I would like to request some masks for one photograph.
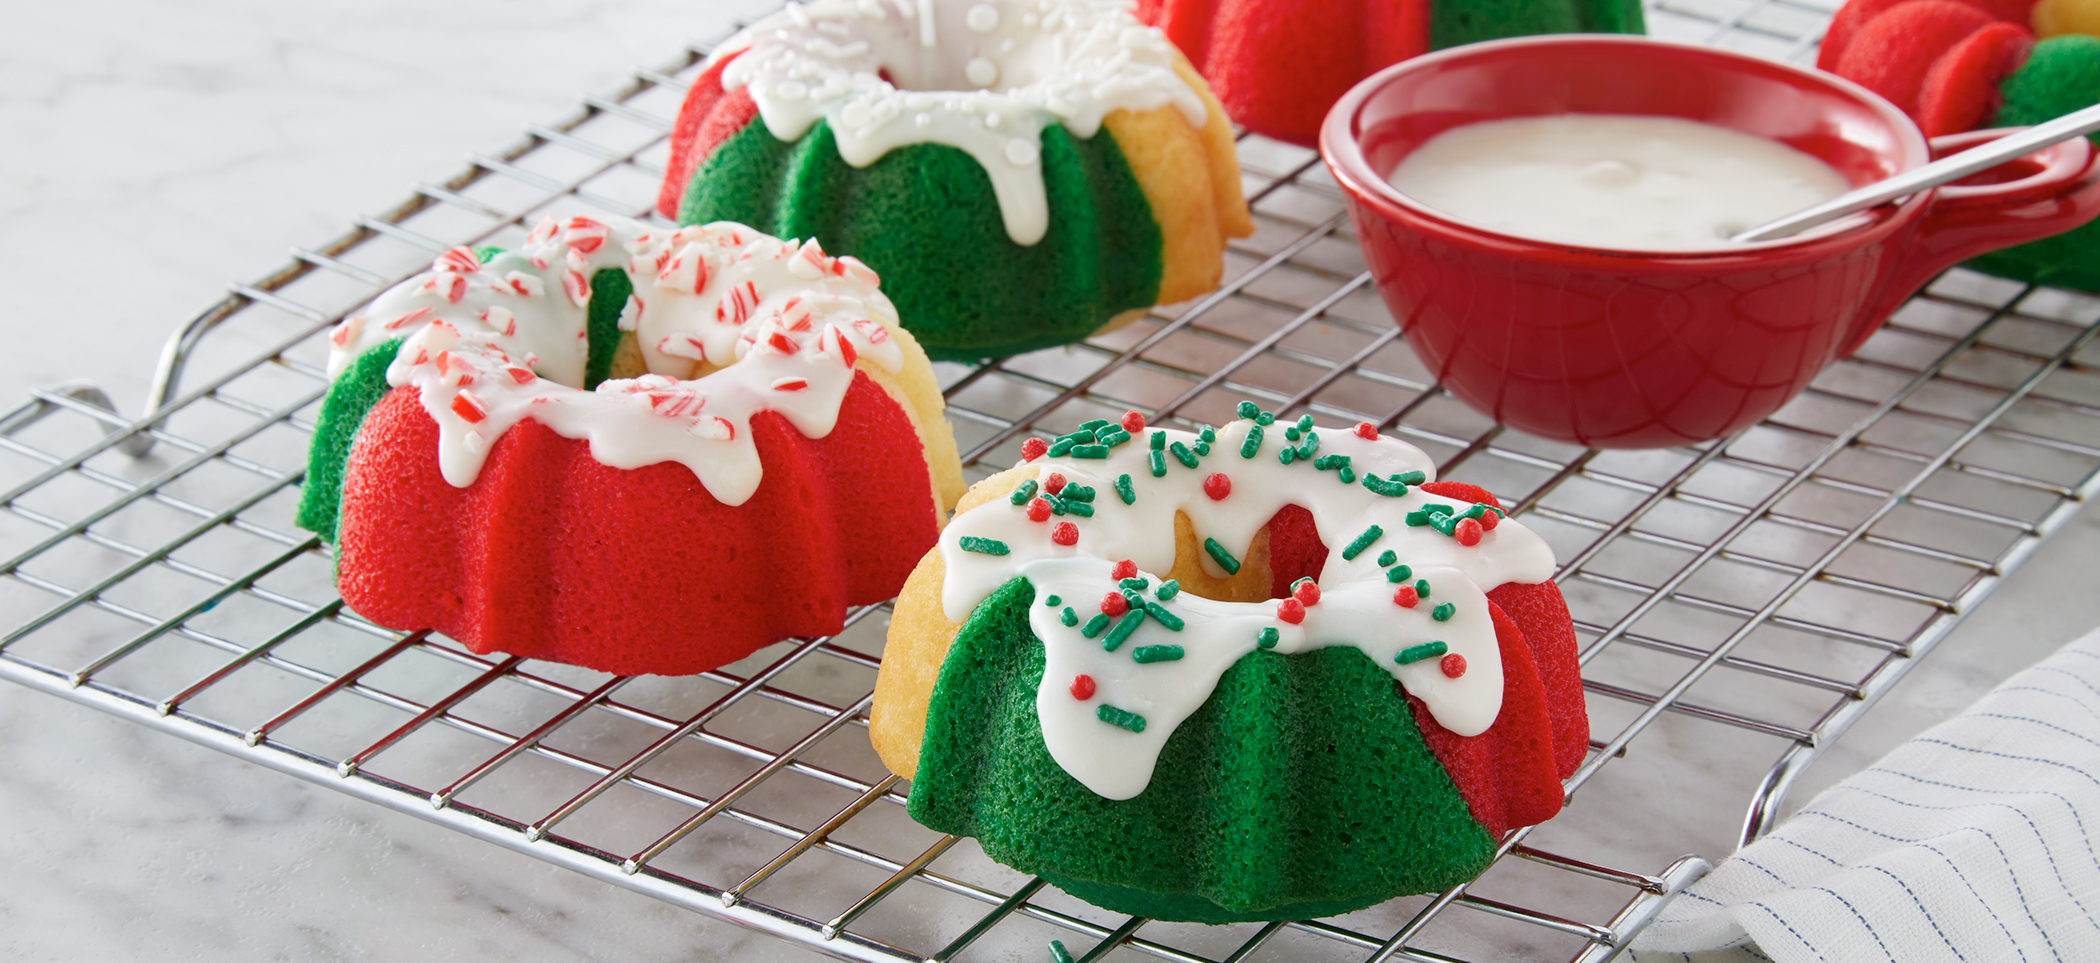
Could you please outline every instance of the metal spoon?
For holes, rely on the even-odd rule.
[[[1728,238],[1732,242],[1753,242],[1780,238],[1932,187],[1954,181],[2059,142],[2100,129],[2100,103],[1848,192]]]

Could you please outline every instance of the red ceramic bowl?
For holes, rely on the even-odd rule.
[[[1592,248],[1501,234],[1451,218],[1396,191],[1385,179],[1410,151],[1444,130],[1482,120],[1569,113],[1661,115],[1711,123],[1779,141],[1818,157],[1860,186],[2003,134],[1979,131],[1928,142],[1893,104],[1837,76],[1720,51],[1635,37],[1558,34],[1481,43],[1422,56],[1382,70],[1349,91],[1326,117],[1321,152],[1343,188],[1376,285],[1407,340],[1455,396],[1504,423],[1537,435],[1597,447],[1660,447],[1720,437],[1765,418],[1799,393],[1824,366],[1855,351],[1905,299],[1947,266],[1980,253],[2068,230],[2100,214],[2100,175],[2091,145],[2079,137],[1970,178],[1796,237],[1711,251],[1657,252]]]

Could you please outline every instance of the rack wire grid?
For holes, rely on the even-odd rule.
[[[1021,440],[1136,407],[1155,422],[1223,421],[1239,399],[1336,426],[1367,420],[1432,452],[1446,476],[1489,487],[1555,546],[1579,638],[1595,739],[1558,820],[1505,838],[1500,859],[1475,883],[1330,920],[1210,927],[1117,917],[988,861],[971,841],[928,832],[902,814],[908,786],[884,772],[862,733],[889,609],[856,609],[837,637],[787,640],[732,666],[690,678],[610,677],[562,665],[475,656],[440,636],[391,632],[361,620],[335,597],[327,548],[289,524],[324,378],[325,331],[347,312],[455,244],[514,244],[543,212],[648,216],[675,105],[705,52],[699,46],[464,170],[228,296],[180,329],[165,349],[146,415],[122,418],[92,384],[65,384],[0,417],[1,676],[665,901],[856,961],[1038,957],[1053,937],[1083,950],[1081,959],[1610,959],[1708,863],[1643,829],[1657,810],[1687,804],[1613,775],[1646,767],[1697,781],[1688,753],[1750,769],[1745,839],[1763,832],[1791,783],[2100,486],[2100,300],[1952,271],[1771,420],[1719,442],[1665,451],[1589,451],[1508,431],[1445,395],[1400,339],[1366,274],[1337,190],[1312,152],[1247,136],[1239,149],[1258,232],[1231,248],[1222,289],[1086,343],[971,366],[939,365],[954,427],[975,477],[1016,461]],[[1671,0],[1649,8],[1650,33],[1799,61],[1810,54],[1830,11],[1785,0]]]

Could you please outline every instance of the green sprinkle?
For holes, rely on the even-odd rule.
[[[1288,465],[1297,459],[1297,452],[1295,448],[1285,447],[1279,451],[1278,459],[1281,464]]]
[[[1129,505],[1134,504],[1135,494],[1130,475],[1126,473],[1119,476],[1114,485],[1114,489],[1118,496],[1124,504]]]
[[[1418,485],[1425,484],[1427,479],[1425,471],[1411,471],[1394,476],[1394,480],[1404,485]]]
[[[1096,432],[1096,441],[1111,448],[1127,442],[1131,440],[1131,435],[1119,427],[1112,426]]]
[[[1097,707],[1097,719],[1135,733],[1141,733],[1145,727],[1145,720],[1142,716],[1104,704]]]
[[[1396,656],[1395,661],[1401,664],[1408,664],[1442,656],[1448,653],[1448,647],[1444,641],[1433,641],[1426,643],[1410,646],[1404,649]]]
[[[1137,663],[1146,663],[1181,660],[1185,654],[1183,647],[1178,645],[1161,644],[1155,645],[1139,646],[1133,649],[1132,658]]]
[[[1205,550],[1215,562],[1229,574],[1236,574],[1242,565],[1224,546],[1213,538],[1206,538],[1203,546]]]
[[[1318,449],[1320,442],[1320,436],[1309,431],[1305,435],[1297,450],[1298,458],[1307,459],[1312,457],[1314,452]]]
[[[1392,550],[1386,550],[1377,558],[1377,564],[1381,567],[1387,567],[1391,566],[1397,562],[1398,558],[1397,554]]]
[[[1083,423],[1078,426],[1080,430],[1093,431],[1097,432],[1102,428],[1114,425],[1115,422],[1105,419],[1095,419]]]
[[[1274,415],[1268,411],[1263,411],[1255,418],[1257,425],[1262,426],[1268,426],[1274,424]]]
[[[1166,437],[1164,431],[1155,431],[1151,434],[1149,443],[1151,449],[1157,451],[1164,449],[1166,442]]]
[[[1342,483],[1347,484],[1353,484],[1356,480],[1356,474],[1351,466],[1344,465],[1339,471],[1337,476]]]
[[[1450,515],[1454,510],[1450,505],[1438,503],[1434,503],[1425,506],[1422,510],[1433,515]]]
[[[1304,431],[1310,432],[1314,426],[1313,416],[1309,414],[1304,414],[1296,423],[1299,428]]]
[[[1145,609],[1138,607],[1130,610],[1120,619],[1103,640],[1104,649],[1111,652],[1119,648],[1136,630],[1146,617]]]
[[[1242,400],[1235,408],[1237,416],[1242,419],[1255,419],[1261,412],[1258,406],[1250,401]]]
[[[1421,527],[1429,524],[1434,516],[1426,510],[1418,510],[1407,513],[1405,517],[1405,524],[1409,527]]]
[[[1486,511],[1486,505],[1479,503],[1475,503],[1464,512],[1460,514],[1460,518],[1480,519]]]
[[[1045,492],[1041,496],[1050,506],[1053,513],[1058,516],[1067,514],[1068,506],[1061,497]]]
[[[1010,547],[1002,541],[994,539],[971,536],[962,536],[958,543],[960,548],[968,552],[997,556],[1004,556],[1010,554]]]
[[[1273,648],[1280,640],[1280,633],[1278,629],[1272,626],[1263,628],[1258,634],[1257,639],[1259,646],[1263,649]]]
[[[1119,580],[1118,585],[1122,588],[1137,590],[1141,591],[1149,587],[1149,580],[1141,576],[1136,576]]]
[[[1130,609],[1143,609],[1147,602],[1137,589],[1125,587],[1118,590],[1119,594],[1123,597]]]
[[[1253,458],[1261,446],[1264,432],[1260,425],[1250,426],[1240,449],[1240,453],[1243,458]]]
[[[1110,446],[1099,444],[1080,444],[1073,447],[1070,454],[1074,459],[1106,459],[1111,451]]]
[[[1199,438],[1202,442],[1211,443],[1216,441],[1216,433],[1214,427],[1207,425],[1201,425],[1198,433]]]
[[[1166,473],[1164,454],[1159,450],[1155,449],[1149,452],[1149,459],[1150,471],[1153,477],[1164,477]]]
[[[1010,503],[1016,506],[1022,506],[1035,496],[1038,489],[1038,484],[1036,480],[1030,479],[1026,481],[1011,494]]]
[[[1146,613],[1171,631],[1180,632],[1185,626],[1184,621],[1156,601],[1144,600],[1143,605]]]
[[[1415,584],[1418,598],[1427,598],[1431,595],[1430,586],[1426,579],[1418,579]]]
[[[1455,603],[1446,602],[1436,606],[1432,611],[1432,618],[1438,622],[1449,621],[1455,613]]]
[[[1048,449],[1048,454],[1052,457],[1062,457],[1070,453],[1076,443],[1071,437],[1062,437],[1051,443]]]
[[[1348,560],[1353,560],[1383,535],[1384,531],[1381,526],[1373,524],[1353,540],[1343,551],[1343,559]]]
[[[1068,484],[1060,491],[1059,496],[1067,501],[1092,502],[1096,496],[1096,490],[1090,487],[1074,484]]]
[[[1212,448],[1208,442],[1200,441],[1193,446],[1194,452],[1199,456],[1207,456]]]
[[[1362,477],[1364,486],[1375,493],[1383,496],[1392,497],[1405,496],[1408,492],[1408,486],[1395,480],[1380,480],[1376,474],[1366,472]]]
[[[1177,580],[1169,579],[1164,581],[1156,592],[1156,597],[1162,601],[1170,601],[1180,592],[1181,588]]]
[[[1048,943],[1050,963],[1073,963],[1073,957],[1060,941],[1053,940]]]
[[[1414,576],[1411,567],[1406,565],[1400,565],[1390,569],[1386,572],[1389,583],[1397,584],[1408,580]]]
[[[1094,513],[1094,506],[1085,502],[1065,501],[1062,506],[1066,512],[1079,517],[1092,517]]]
[[[1337,454],[1321,455],[1314,459],[1314,467],[1319,470],[1329,470],[1348,467],[1351,461],[1350,456]],[[1305,457],[1301,452],[1301,457]]]
[[[1058,440],[1070,440],[1077,444],[1090,444],[1097,440],[1094,431],[1083,428],[1066,435],[1060,436]]]
[[[1177,461],[1187,468],[1193,469],[1198,467],[1199,463],[1197,456],[1190,451],[1183,443],[1177,441],[1170,445],[1169,450]]]
[[[1099,636],[1104,629],[1109,625],[1110,619],[1104,614],[1097,613],[1090,619],[1082,630],[1082,635],[1086,638],[1091,639]]]
[[[1296,427],[1287,427],[1285,431],[1285,436],[1288,441],[1295,442],[1301,439],[1302,432]]]
[[[1047,597],[1044,604],[1049,607],[1055,607],[1062,604],[1062,600],[1060,596],[1053,594]]]
[[[1072,607],[1066,606],[1062,611],[1060,615],[1060,621],[1066,626],[1070,627],[1078,625],[1078,619],[1075,611]]]

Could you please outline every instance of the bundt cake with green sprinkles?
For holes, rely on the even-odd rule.
[[[517,250],[452,248],[425,273],[385,292],[331,332],[330,386],[319,411],[297,522],[335,546],[338,587],[351,610],[388,629],[439,631],[479,653],[504,652],[619,673],[691,674],[728,663],[785,636],[836,633],[848,607],[889,599],[927,548],[963,485],[933,372],[863,264],[729,223],[652,232],[639,223],[545,218]]]
[[[690,87],[676,122],[657,210],[683,224],[736,220],[785,237],[814,238],[831,252],[852,255],[878,272],[904,323],[934,359],[972,360],[1066,343],[1134,318],[1153,305],[1192,298],[1218,286],[1226,239],[1251,233],[1229,123],[1201,79],[1165,38],[1106,0],[814,0],[766,18],[719,47]]]
[[[1331,916],[1472,880],[1491,862],[1504,833],[1558,813],[1564,780],[1585,758],[1589,733],[1570,615],[1553,581],[1553,552],[1481,488],[1437,480],[1427,455],[1364,424],[1342,430],[1282,421],[1246,402],[1229,425],[1192,432],[1148,427],[1138,411],[1023,447],[1024,462],[975,486],[898,597],[871,710],[870,736],[888,768],[911,779],[909,814],[936,831],[976,837],[988,856],[1110,910],[1161,919],[1218,923]]]

